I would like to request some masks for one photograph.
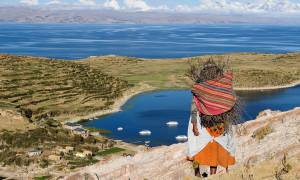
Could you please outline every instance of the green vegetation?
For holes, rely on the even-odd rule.
[[[101,57],[86,59],[78,62],[82,64],[86,64],[96,69],[105,69],[105,72],[112,75],[126,80],[130,83],[134,85],[141,83],[147,84],[155,88],[160,89],[189,88],[192,82],[187,78],[186,73],[189,67],[189,63],[197,62],[198,61],[203,62],[212,57],[218,61],[226,61],[235,74],[235,87],[243,88],[252,87],[262,87],[286,85],[300,80],[300,53],[282,54],[268,54],[246,53],[237,53],[235,54],[217,55],[193,57],[194,58],[168,59],[150,59],[144,60],[135,58],[121,57]]]
[[[94,157],[90,157],[88,158],[84,158],[86,159],[79,158],[69,161],[68,166],[70,166],[70,169],[74,169],[80,167],[82,167],[94,164],[95,163],[99,161],[93,158]]]
[[[105,156],[111,154],[118,153],[124,151],[125,151],[125,149],[117,147],[112,147],[112,148],[105,150],[101,152],[98,152],[97,155],[101,156]]]
[[[51,128],[50,127],[44,128],[39,127],[25,132],[13,132],[5,131],[0,134],[0,138],[5,144],[11,148],[28,148],[37,146],[41,144],[54,144],[52,145],[60,144],[79,145],[87,141],[88,141],[88,139],[84,139],[79,135],[71,135],[69,131],[65,129]]]
[[[145,85],[154,89],[165,89],[188,88],[193,84],[186,74],[191,63],[201,63],[212,57],[218,61],[228,60],[229,65],[235,75],[235,87],[245,88],[250,87],[265,87],[286,85],[300,80],[300,53],[280,54],[238,53],[234,54],[206,56],[176,59],[143,59],[124,57],[99,57],[76,61],[55,60],[44,58],[6,55],[0,55],[0,109],[2,114],[10,114],[6,117],[1,117],[1,122],[8,122],[0,124],[0,164],[4,166],[8,165],[25,166],[35,163],[42,168],[48,167],[52,162],[47,159],[49,154],[53,154],[56,147],[75,146],[75,152],[92,151],[94,155],[104,156],[125,151],[121,148],[114,147],[114,142],[105,138],[91,136],[85,139],[79,135],[75,135],[61,127],[60,121],[74,118],[78,119],[90,113],[107,109],[131,87]],[[75,158],[74,153],[61,153],[63,160],[67,162],[69,168],[81,167],[97,162],[93,157],[85,158]],[[270,127],[266,126],[253,133],[253,137],[260,140],[273,131]],[[39,148],[43,150],[43,155],[36,157],[29,157],[27,153],[30,148]],[[91,128],[90,132],[111,133],[107,130]],[[10,124],[15,124],[15,128],[9,129]],[[60,168],[66,168],[61,163]],[[3,129],[13,130],[8,131]]]
[[[87,127],[89,128],[84,128],[90,131],[91,132],[97,132],[101,134],[108,134],[113,133],[109,130],[96,128]]]
[[[51,178],[51,176],[40,176],[38,177],[34,177],[34,180],[47,180]]]
[[[34,162],[39,163],[40,167],[45,168],[49,165],[49,161],[45,159],[48,157],[38,156],[37,158],[33,157],[28,157],[27,152],[30,149],[40,147],[42,151],[47,151],[52,152],[56,147],[63,146],[70,146],[75,147],[75,151],[90,150],[94,153],[97,153],[99,150],[96,143],[103,144],[108,144],[111,142],[107,140],[101,141],[92,136],[84,139],[79,135],[74,135],[68,130],[60,128],[46,127],[44,128],[40,127],[25,132],[3,131],[0,133],[0,137],[2,144],[0,147],[0,162],[4,165],[8,165],[27,166]]]
[[[172,59],[143,59],[124,57],[98,57],[75,61],[55,60],[44,58],[4,55],[0,55],[0,86],[2,87],[0,93],[0,107],[9,107],[18,108],[22,114],[33,121],[54,118],[59,120],[63,120],[86,115],[101,110],[108,109],[114,102],[116,98],[122,96],[123,92],[132,86],[140,84],[144,84],[149,85],[155,89],[164,89],[189,88],[192,83],[186,75],[190,63],[197,62],[204,62],[207,58],[212,57],[218,61],[227,61],[235,74],[235,87],[247,88],[248,87],[264,87],[286,85],[300,80],[300,53],[276,54],[236,53],[238,54],[203,56],[190,58]]]
[[[267,125],[263,127],[258,129],[255,131],[253,133],[252,137],[258,140],[261,140],[266,136],[272,132],[272,128],[268,125]]]
[[[70,61],[58,60],[54,60],[43,58],[0,55],[0,85],[1,89],[0,94],[0,106],[9,106],[18,108],[23,115],[34,121],[51,118],[61,119],[65,119],[70,116],[78,116],[83,115],[100,110],[107,109],[113,104],[114,100],[122,95],[129,87],[127,82],[118,78],[113,77],[104,73],[99,69],[93,69],[88,66]]]

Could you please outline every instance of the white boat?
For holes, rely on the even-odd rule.
[[[147,136],[151,135],[151,131],[149,130],[143,130],[138,133],[143,136]]]
[[[149,141],[145,141],[145,144],[149,144],[151,142]]]
[[[185,135],[178,135],[180,136],[176,136],[176,140],[179,142],[186,142],[188,139],[189,138]]]
[[[118,127],[117,130],[118,131],[123,131],[123,128],[122,127]]]
[[[179,123],[176,121],[170,121],[165,124],[170,127],[178,126]]]

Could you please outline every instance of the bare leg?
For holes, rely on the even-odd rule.
[[[210,173],[211,175],[216,174],[217,170],[217,167],[215,167],[211,166],[210,169]]]
[[[201,177],[200,168],[198,165],[196,169],[195,167],[195,176],[200,177]]]

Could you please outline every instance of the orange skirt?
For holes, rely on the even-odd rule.
[[[225,168],[226,168],[230,165],[236,164],[235,163],[235,157],[231,156],[230,153],[217,142],[214,139],[213,141],[208,143],[205,147],[204,149],[203,149],[193,157],[193,160],[197,162],[200,165],[204,165],[216,167],[220,165],[221,166]],[[222,134],[222,130],[218,132],[211,130],[213,129],[207,128],[207,130],[212,136],[216,137]]]

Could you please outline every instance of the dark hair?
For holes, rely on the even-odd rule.
[[[196,81],[198,83],[203,82],[209,80],[216,79],[222,76],[224,72],[225,65],[217,64],[211,57],[209,60],[204,63],[202,68],[200,72]]]
[[[208,128],[224,123],[225,132],[228,132],[232,125],[238,124],[238,123],[240,119],[240,109],[238,103],[236,103],[231,110],[228,111],[218,115],[211,115],[199,114],[201,118],[201,122],[200,123],[202,127]]]
[[[198,62],[198,65],[192,64],[191,64],[189,72],[191,78],[195,83],[199,83],[210,80],[219,78],[224,75],[226,64],[224,63],[218,62],[220,63],[215,62],[213,58],[209,58],[208,60],[201,65]],[[239,122],[240,118],[240,110],[239,105],[240,103],[238,99],[237,100],[235,104],[232,109],[228,111],[218,115],[209,115],[201,114],[200,112],[201,122],[201,126],[208,128],[211,127],[218,125],[222,123],[224,124],[225,132],[229,132],[228,131],[231,127],[231,125],[236,124]]]
[[[187,76],[195,82],[198,83],[203,82],[209,80],[215,79],[223,75],[225,67],[226,67],[225,63],[218,62],[218,64],[212,57],[203,63],[198,60],[199,61],[190,61],[190,67],[187,73]]]

